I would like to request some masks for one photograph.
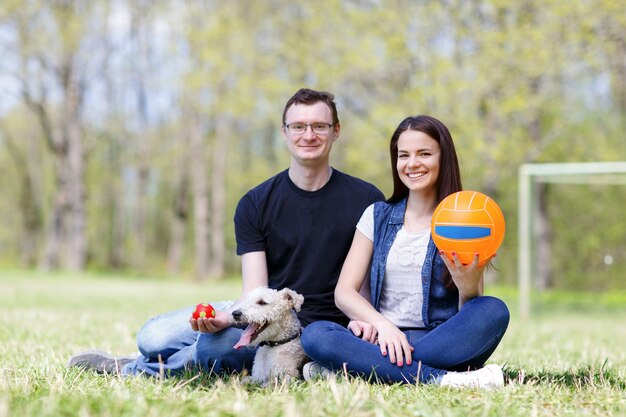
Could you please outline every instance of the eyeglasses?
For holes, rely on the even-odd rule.
[[[311,124],[297,123],[285,124],[284,127],[288,130],[290,134],[297,135],[304,134],[307,128],[307,127],[311,127],[313,133],[322,135],[325,134],[329,134],[330,128],[334,126],[334,124],[322,123],[316,123]]]

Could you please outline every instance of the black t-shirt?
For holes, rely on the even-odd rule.
[[[343,263],[351,245],[357,223],[367,206],[383,199],[383,194],[371,184],[333,169],[331,178],[320,190],[310,192],[300,189],[290,180],[287,169],[254,188],[244,195],[237,206],[234,219],[238,255],[258,251],[265,251],[269,276],[269,287],[276,289],[290,288],[302,294],[305,299],[299,318],[303,325],[319,320],[329,320],[345,325],[349,320],[334,304],[334,291]]]

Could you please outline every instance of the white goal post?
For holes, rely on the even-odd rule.
[[[518,178],[519,185],[518,194],[518,275],[519,297],[519,312],[522,319],[528,319],[530,315],[530,299],[532,283],[533,264],[534,258],[532,254],[533,224],[532,222],[537,199],[534,185],[538,183],[598,184],[626,184],[626,161],[613,162],[559,163],[546,163],[524,164],[520,166]]]

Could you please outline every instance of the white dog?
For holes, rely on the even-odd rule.
[[[234,348],[238,349],[245,346],[259,346],[254,359],[251,377],[252,382],[264,385],[283,379],[287,381],[301,376],[302,367],[308,360],[300,342],[301,326],[296,314],[300,309],[304,301],[304,297],[296,292],[287,288],[279,291],[265,287],[260,287],[251,291],[231,309],[231,323],[235,325],[248,324]]]

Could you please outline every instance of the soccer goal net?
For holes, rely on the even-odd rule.
[[[522,319],[526,319],[530,316],[532,280],[533,269],[535,259],[533,255],[533,218],[537,201],[536,184],[543,183],[578,184],[621,184],[626,185],[626,161],[619,162],[558,163],[522,164],[519,170],[518,211],[518,275],[519,297],[519,312]]]

